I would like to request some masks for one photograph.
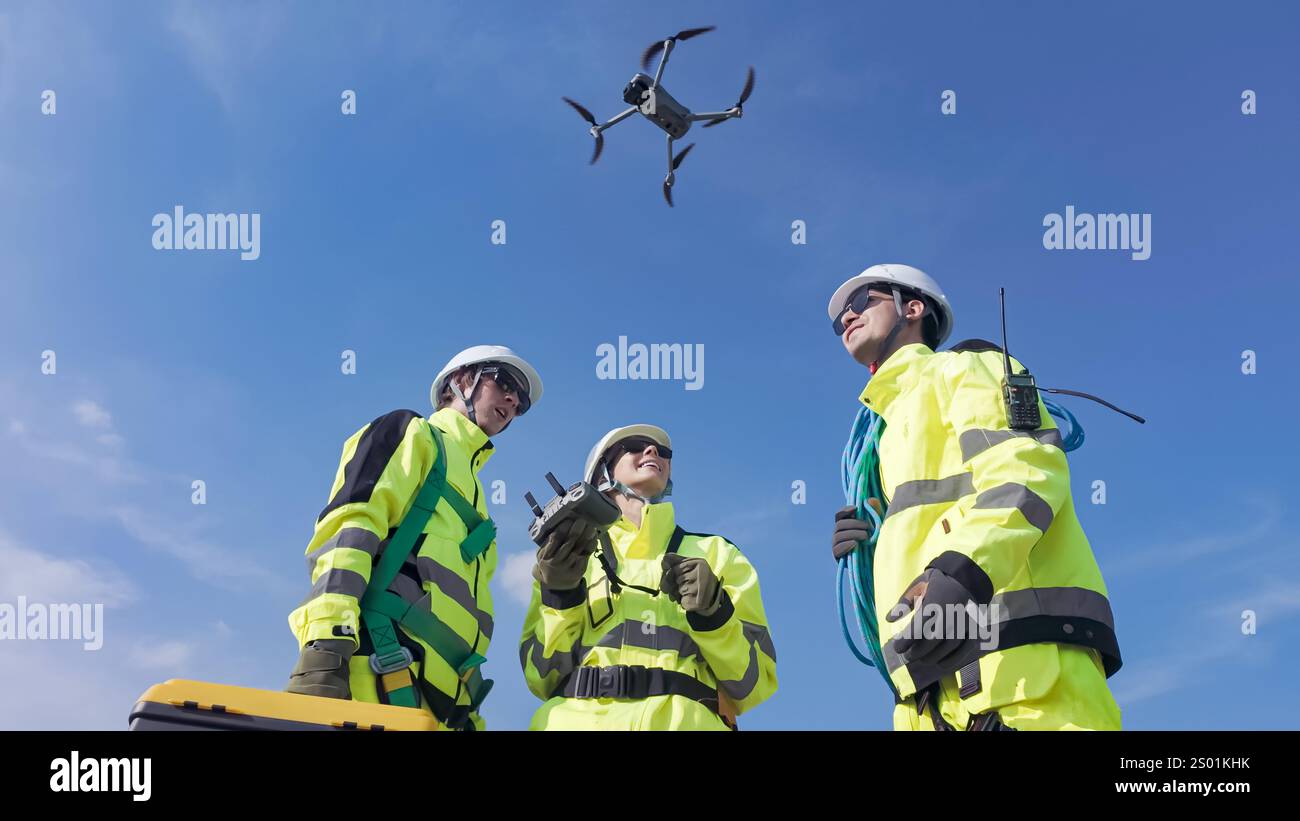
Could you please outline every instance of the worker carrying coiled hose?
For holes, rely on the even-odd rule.
[[[895,698],[894,728],[938,730],[1120,729],[1120,712],[1106,682],[1122,665],[1113,616],[1101,572],[1074,510],[1066,452],[1082,442],[1082,429],[1066,410],[1043,400],[1026,369],[994,344],[974,339],[940,352],[953,327],[953,309],[935,280],[915,267],[891,264],[873,266],[840,285],[827,308],[835,331],[851,356],[871,371],[842,465],[848,506],[836,513],[832,543],[839,570],[841,621],[858,660],[878,669]],[[1064,438],[1047,411],[1058,413],[1069,425]],[[844,608],[851,610],[858,635],[855,643]]]

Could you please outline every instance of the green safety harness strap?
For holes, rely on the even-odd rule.
[[[452,629],[431,612],[428,595],[413,604],[387,590],[414,549],[428,521],[434,515],[439,501],[446,501],[464,523],[468,534],[460,544],[461,556],[468,564],[488,549],[495,537],[495,523],[485,518],[447,482],[445,448],[441,431],[429,423],[436,447],[435,464],[422,483],[410,508],[375,566],[361,604],[362,620],[375,650],[370,660],[371,669],[380,677],[390,704],[407,707],[419,707],[415,675],[411,668],[414,660],[410,650],[398,642],[398,625],[429,645],[457,674],[469,693],[471,712],[477,710],[491,689],[493,682],[482,677],[479,668],[486,660]]]

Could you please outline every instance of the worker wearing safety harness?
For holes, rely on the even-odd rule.
[[[577,519],[560,525],[539,547],[534,572],[535,582],[519,652],[528,687],[545,702],[532,719],[531,729],[722,730],[735,727],[736,717],[770,697],[776,689],[776,654],[766,621],[756,571],[735,545],[721,536],[687,532],[676,523],[672,504],[663,500],[671,493],[672,446],[667,433],[654,425],[633,425],[609,431],[593,448],[585,463],[584,478],[616,503],[623,514],[606,534]]]
[[[829,316],[848,353],[873,373],[859,399],[874,416],[865,446],[875,463],[856,504],[837,512],[832,544],[836,561],[859,561],[868,608],[879,617],[863,631],[875,639],[874,656],[896,697],[895,729],[1120,729],[1120,712],[1105,682],[1121,662],[1106,586],[1072,504],[1068,466],[1059,433],[1045,409],[1037,430],[1009,424],[1002,352],[989,342],[936,352],[951,332],[954,314],[936,281],[910,265],[874,265],[843,283],[830,299]]]
[[[479,672],[493,631],[493,609],[489,583],[496,567],[495,534],[478,474],[495,449],[491,439],[542,397],[542,382],[536,370],[507,347],[484,345],[461,351],[442,368],[432,384],[430,398],[436,412],[425,418],[410,410],[393,411],[364,426],[346,441],[327,505],[321,513],[306,552],[313,590],[288,618],[302,651],[287,688],[291,692],[425,709],[447,729],[482,729],[480,707],[492,683]]]

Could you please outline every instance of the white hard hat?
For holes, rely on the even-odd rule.
[[[911,266],[900,264],[876,264],[841,284],[831,297],[828,307],[828,313],[833,322],[840,316],[852,294],[865,285],[877,283],[897,285],[902,288],[919,293],[933,301],[938,317],[938,337],[936,347],[944,342],[951,333],[954,321],[952,308],[937,282],[923,271]]]
[[[636,424],[613,429],[603,436],[591,450],[586,460],[583,473],[583,481],[594,483],[600,458],[612,446],[622,440],[633,437],[645,437],[659,445],[671,449],[671,441],[666,431],[656,426],[645,424]]]
[[[543,388],[541,377],[530,364],[507,347],[495,345],[478,345],[466,349],[453,356],[438,373],[431,386],[430,399],[434,408],[438,408],[439,396],[451,375],[460,368],[471,365],[492,363],[500,363],[513,369],[522,378],[530,406],[537,403],[542,396]]]

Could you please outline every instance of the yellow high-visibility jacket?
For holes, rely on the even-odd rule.
[[[597,555],[592,557],[582,586],[565,594],[543,589],[535,582],[519,655],[529,689],[546,702],[534,716],[531,729],[728,729],[718,714],[717,694],[724,695],[737,715],[768,699],[776,689],[776,655],[764,612],[756,570],[735,546],[721,536],[687,533],[676,527],[671,503],[646,505],[640,529],[623,517],[609,530],[618,577],[627,583],[658,590],[662,575],[661,559],[676,541],[680,555],[704,558],[721,582],[725,595],[722,607],[707,619],[688,613],[662,593],[656,596],[627,587],[614,594]],[[634,699],[576,696],[587,684],[595,694],[623,677],[669,679],[680,692]]]
[[[888,508],[876,547],[874,573],[879,630],[888,671],[901,699],[894,714],[896,728],[932,727],[929,715],[918,716],[911,695],[937,681],[941,687],[940,712],[947,723],[964,730],[971,715],[995,710],[1010,727],[1119,729],[1121,716],[1105,681],[1122,664],[1103,578],[1072,504],[1068,467],[1059,432],[1040,401],[1041,427],[1033,432],[1009,429],[1001,386],[1004,370],[1002,354],[995,350],[936,353],[919,342],[899,349],[878,368],[860,398],[887,423],[880,445],[880,476]],[[955,671],[906,665],[893,648],[893,638],[911,622],[909,616],[890,623],[885,617],[917,577],[933,565],[958,578],[996,618],[996,629],[984,644],[977,668],[967,667],[960,682]]]
[[[436,446],[428,422],[441,430],[446,449],[447,481],[487,520],[486,500],[477,474],[494,450],[485,432],[456,410],[444,407],[426,420],[410,410],[393,411],[364,426],[346,441],[328,503],[320,515],[306,554],[313,585],[309,596],[289,615],[289,624],[300,645],[318,639],[355,638],[360,645],[350,664],[353,699],[375,703],[381,700],[369,662],[370,640],[359,624],[359,602],[366,589],[374,562],[398,527],[435,460]],[[498,561],[495,543],[469,564],[462,559],[459,544],[467,534],[464,523],[448,503],[441,502],[425,527],[422,538],[389,589],[408,602],[427,601],[430,611],[452,629],[480,655],[485,655],[493,630],[493,606],[489,585]],[[445,724],[455,709],[466,710],[470,700],[454,669],[425,643],[402,628],[400,642],[414,653],[416,674],[423,680],[421,703]],[[475,727],[483,727],[480,716],[469,716]]]

